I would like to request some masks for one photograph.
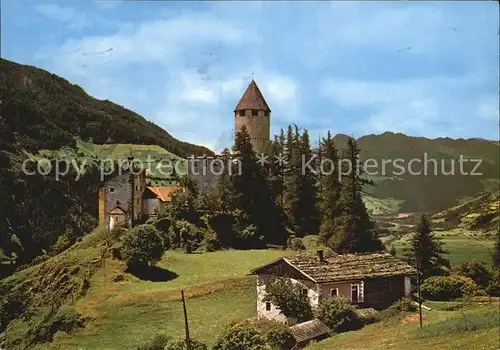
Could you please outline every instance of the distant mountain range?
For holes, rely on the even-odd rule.
[[[367,206],[374,202],[376,213],[391,212],[417,212],[438,211],[458,204],[462,201],[475,197],[482,192],[499,188],[500,164],[500,149],[498,141],[494,141],[478,139],[458,139],[444,138],[430,139],[422,137],[413,137],[398,133],[387,132],[379,135],[369,135],[361,137],[357,141],[360,148],[362,160],[373,159],[370,164],[378,164],[378,168],[373,166],[369,168],[374,174],[378,169],[379,175],[369,176],[377,185],[366,188],[366,192],[373,196],[368,196]],[[335,136],[337,147],[344,148],[349,136],[340,134]],[[398,164],[404,166],[405,172],[401,174],[402,168],[393,165],[398,158]],[[459,161],[461,156],[465,161],[461,172]],[[383,160],[386,160],[385,173],[381,175]],[[424,161],[427,160],[427,175],[424,174]],[[455,175],[446,175],[453,170]],[[409,169],[413,171],[413,175],[409,173]]]

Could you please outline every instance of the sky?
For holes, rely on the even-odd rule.
[[[1,0],[1,56],[10,60],[43,68],[79,85],[96,98],[110,100],[134,111],[164,128],[178,139],[206,146],[216,151],[232,145],[234,129],[233,110],[253,77],[271,108],[272,135],[292,122],[307,129],[314,140],[328,131],[356,136],[393,131],[413,136],[499,139],[499,4],[495,1],[459,2],[437,1],[295,2],[273,1],[260,2],[130,1],[49,1]]]

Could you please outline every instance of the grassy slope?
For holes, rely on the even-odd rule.
[[[315,344],[307,348],[311,350],[344,349],[455,349],[497,349],[499,345],[498,335],[500,330],[499,327],[468,332],[458,333],[458,332],[446,335],[420,337],[415,335],[419,327],[417,314],[408,317],[400,323],[379,323],[368,326],[358,331],[343,333],[332,337],[326,340]],[[487,310],[498,309],[498,302],[490,304],[470,307],[470,309],[462,311],[442,311],[436,310],[424,311],[423,318],[424,325],[426,325],[451,318],[461,317],[463,313],[467,314]]]
[[[162,332],[175,336],[182,336],[184,329],[182,306],[180,299],[180,289],[184,289],[186,295],[192,336],[212,344],[228,323],[235,320],[241,320],[255,316],[255,287],[253,278],[246,275],[250,269],[273,260],[285,253],[281,251],[262,250],[258,251],[224,251],[220,252],[188,255],[178,252],[167,252],[158,266],[167,269],[179,276],[170,281],[162,282],[143,281],[126,273],[124,282],[112,283],[112,278],[121,271],[121,266],[113,261],[108,261],[106,267],[98,272],[91,282],[92,287],[87,295],[76,303],[77,310],[83,314],[94,318],[85,329],[73,335],[59,335],[49,347],[63,349],[71,348],[94,349],[132,349],[141,343]]]

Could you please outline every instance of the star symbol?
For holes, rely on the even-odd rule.
[[[285,165],[287,164],[287,160],[285,155],[281,153],[279,155],[275,155],[275,163],[278,163],[279,166]]]
[[[258,163],[262,166],[267,163],[268,163],[268,159],[267,161],[268,156],[266,154],[262,153],[258,154],[257,155],[257,159],[258,157],[257,163]]]

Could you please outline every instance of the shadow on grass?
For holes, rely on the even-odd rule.
[[[135,267],[129,267],[126,272],[131,274],[140,279],[146,281],[159,282],[163,282],[170,281],[178,277],[176,273],[160,267],[156,266],[133,266]]]

